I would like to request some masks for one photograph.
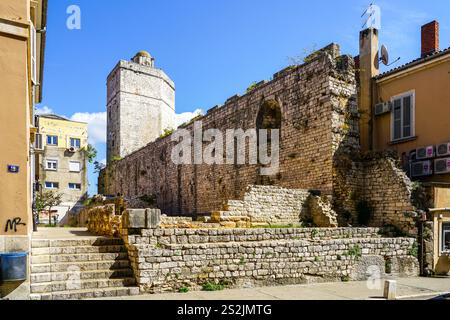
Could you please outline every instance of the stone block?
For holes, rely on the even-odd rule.
[[[393,280],[387,280],[385,281],[384,294],[384,298],[388,300],[394,300],[396,299],[397,291],[397,281]]]
[[[157,209],[146,209],[146,219],[147,217],[146,228],[149,229],[154,229],[159,227],[161,222],[161,210]]]
[[[124,213],[122,218],[123,222],[123,228],[130,229],[146,229],[147,227],[147,219],[146,210],[144,209],[127,209]]]

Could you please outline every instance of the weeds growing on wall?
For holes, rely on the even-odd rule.
[[[225,289],[225,285],[220,283],[218,284],[210,282],[206,282],[202,287],[203,291],[220,291]]]
[[[417,182],[413,182],[411,191],[411,195],[412,205],[419,210],[428,211],[430,207],[431,209],[433,206],[432,200],[430,196],[427,192],[425,188],[421,183],[416,181]]]
[[[346,255],[352,257],[356,258],[358,259],[362,257],[362,250],[360,246],[358,245],[356,245],[349,249]]]
[[[414,257],[418,258],[418,254],[419,250],[418,244],[419,243],[415,242],[414,243],[410,249],[409,248],[408,254]]]

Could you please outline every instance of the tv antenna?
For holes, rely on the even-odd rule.
[[[381,11],[380,7],[376,5],[372,2],[366,9],[361,16],[362,19],[365,16],[367,16],[367,19],[365,19],[364,23],[361,28],[371,28],[380,29],[381,27]]]

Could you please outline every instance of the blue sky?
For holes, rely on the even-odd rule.
[[[207,110],[237,93],[243,93],[252,82],[271,79],[272,74],[290,64],[290,57],[297,57],[315,48],[320,48],[332,42],[340,44],[343,53],[354,55],[358,54],[358,35],[363,23],[361,15],[371,0],[311,1],[289,0],[117,0],[49,0],[48,23],[44,83],[44,99],[38,110],[50,111],[76,120],[89,122],[91,141],[99,151],[98,161],[105,159],[106,115],[106,78],[119,59],[130,59],[137,51],[147,50],[155,57],[157,67],[162,68],[176,83],[176,110],[185,118],[198,109]],[[434,19],[439,20],[441,27],[441,48],[450,47],[450,4],[449,0],[413,1],[398,0],[394,1],[374,1],[382,10],[380,38],[382,43],[386,44],[393,58],[401,57],[400,65],[420,56],[420,26]],[[65,12],[70,5],[78,5],[81,10],[81,30],[70,30],[65,26],[69,15]],[[90,194],[96,194],[96,177],[91,166],[89,172]]]

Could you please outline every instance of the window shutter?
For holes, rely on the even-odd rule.
[[[394,140],[396,140],[401,139],[402,135],[401,129],[402,127],[402,122],[401,113],[402,115],[401,108],[401,99],[396,99],[398,100],[394,100],[394,122],[393,126],[394,134]]]
[[[81,166],[79,162],[69,162],[69,171],[74,172],[80,172],[81,170]]]
[[[410,137],[412,134],[411,129],[412,121],[411,110],[412,112],[411,100],[411,96],[408,96],[403,98],[403,137]]]
[[[31,79],[33,83],[33,84],[37,85],[38,84],[37,79],[37,69],[36,58],[37,54],[36,41],[36,29],[33,24],[31,24],[30,31],[30,43],[31,49],[30,47],[31,63]]]

